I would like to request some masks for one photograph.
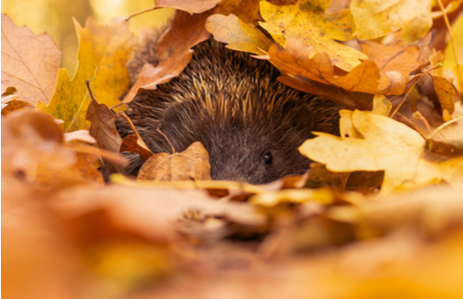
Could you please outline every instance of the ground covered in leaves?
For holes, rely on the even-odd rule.
[[[439,0],[360,1],[222,0],[158,0],[155,8],[169,7],[178,10],[157,46],[160,64],[144,66],[137,81],[130,87],[126,65],[141,39],[128,30],[129,18],[122,17],[101,25],[89,18],[84,27],[75,22],[79,41],[78,68],[72,78],[66,69],[59,69],[61,52],[47,34],[35,36],[27,27],[17,27],[9,16],[2,14],[2,294],[7,298],[430,298],[462,298],[463,256],[463,22],[461,1]],[[129,120],[123,112],[134,96],[176,77],[191,60],[194,45],[210,38],[226,43],[227,47],[270,62],[281,71],[280,81],[294,88],[327,97],[345,108],[340,113],[340,136],[319,133],[300,147],[300,152],[314,161],[306,175],[289,177],[262,186],[222,181],[210,181],[208,155],[200,143],[194,143],[185,152],[152,154],[136,131],[122,140],[115,127],[116,116]],[[139,154],[145,162],[137,178],[125,176],[123,150]]]

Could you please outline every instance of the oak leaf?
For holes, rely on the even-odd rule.
[[[52,97],[56,84],[56,78],[61,58],[61,52],[49,35],[45,33],[35,36],[29,28],[25,27],[17,27],[11,18],[6,15],[2,14],[2,40],[1,44],[2,54],[2,93],[7,87],[14,86],[18,91],[18,96],[24,101],[29,103],[35,107],[39,101],[47,104]]]
[[[325,164],[328,170],[338,172],[363,170],[368,171],[385,171],[381,192],[386,194],[394,190],[412,188],[443,181],[450,183],[463,179],[463,157],[452,157],[435,155],[426,150],[424,138],[416,132],[403,124],[384,116],[376,115],[370,112],[341,110],[341,138],[323,133],[315,133],[318,137],[304,142],[300,149],[301,153],[318,162]]]
[[[218,14],[210,16],[208,19],[205,26],[208,31],[213,34],[215,40],[225,43],[227,43],[227,48],[234,50],[248,52],[261,55],[268,51],[268,49],[272,43],[269,38],[253,25],[245,23],[233,14],[226,16]]]
[[[352,30],[352,17],[348,9],[343,10],[335,14],[327,15],[323,12],[329,7],[331,1],[327,0],[314,2],[307,0],[302,0],[294,5],[277,6],[261,0],[260,7],[260,12],[263,18],[267,22],[260,22],[260,25],[269,32],[276,41],[281,41],[283,36],[285,42],[281,45],[287,48],[287,43],[289,39],[298,39],[305,44],[315,48],[308,58],[312,58],[317,53],[323,52],[327,54],[334,65],[344,70],[348,71],[360,64],[360,59],[367,59],[366,55],[354,49],[337,42],[334,40],[340,40],[344,41],[351,38]]]
[[[163,153],[155,154],[146,161],[141,168],[138,175],[137,180],[171,181],[188,180],[210,180],[210,171],[209,156],[207,151],[200,142],[194,142],[184,152],[171,154]]]
[[[355,34],[360,40],[375,39],[402,28],[402,38],[406,43],[410,43],[422,37],[428,32],[432,25],[431,12],[431,0],[378,0],[368,1],[352,0],[350,7],[355,23]]]
[[[278,68],[288,74],[293,75],[298,75],[325,84],[337,86],[349,91],[377,94],[400,94],[404,92],[408,77],[408,74],[425,65],[428,61],[422,58],[422,52],[427,53],[427,47],[426,46],[429,41],[429,36],[412,45],[407,46],[402,43],[398,43],[390,46],[384,46],[371,42],[364,44],[365,52],[373,57],[372,59],[363,61],[349,72],[345,72],[336,68],[332,63],[328,55],[324,53],[317,53],[311,58],[309,58],[312,48],[305,45],[297,39],[289,39],[285,49],[273,44],[269,50],[270,61]],[[381,57],[376,56],[375,51],[380,51]]]
[[[115,19],[107,25],[99,25],[90,18],[86,20],[86,25],[83,29],[75,20],[75,24],[79,39],[78,68],[71,81],[67,69],[60,69],[58,76],[58,84],[54,95],[48,106],[39,105],[38,109],[52,115],[56,118],[64,120],[64,131],[68,132],[80,129],[88,129],[91,125],[85,118],[88,106],[90,102],[90,98],[85,82],[89,80],[94,94],[100,101],[110,107],[120,103],[118,97],[126,91],[129,85],[129,78],[126,66],[135,42],[133,35],[128,29],[128,22],[121,19]]]

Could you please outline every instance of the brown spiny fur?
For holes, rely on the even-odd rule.
[[[134,123],[145,142],[154,153],[171,151],[167,142],[157,131],[158,127],[168,138],[178,152],[185,150],[192,143],[199,140],[209,152],[212,179],[223,179],[243,181],[256,184],[266,183],[290,174],[301,174],[309,168],[309,160],[298,152],[298,147],[307,139],[313,137],[310,131],[320,131],[338,134],[338,106],[328,100],[295,90],[277,81],[280,72],[269,63],[252,58],[246,53],[226,49],[223,44],[210,40],[195,46],[192,60],[181,74],[167,83],[159,85],[155,91],[146,92],[140,95],[130,104],[127,113]],[[157,35],[150,35],[145,44],[137,53],[128,67],[133,80],[143,64],[149,62],[155,65],[157,60],[155,47]],[[136,173],[143,162],[138,155],[132,154],[130,172]],[[118,121],[118,128],[122,136],[133,133],[130,127],[123,121]]]

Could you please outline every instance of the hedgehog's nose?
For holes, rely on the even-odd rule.
[[[212,178],[214,180],[225,180],[234,181],[242,183],[246,183],[246,179],[235,169],[225,169],[227,170],[220,171],[214,175],[213,173]]]

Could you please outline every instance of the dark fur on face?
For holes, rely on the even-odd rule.
[[[167,83],[159,85],[157,90],[143,93],[130,104],[127,113],[134,123],[145,142],[154,153],[172,151],[164,137],[156,131],[158,127],[169,139],[177,152],[183,151],[193,142],[200,141],[209,152],[212,180],[233,180],[259,184],[266,183],[290,174],[302,174],[308,169],[310,160],[299,153],[297,148],[307,139],[313,137],[311,131],[322,131],[338,135],[338,106],[330,101],[295,90],[277,81],[280,72],[269,63],[252,58],[246,53],[226,49],[223,44],[210,40],[195,46],[192,60],[181,74]],[[128,68],[132,75],[138,72],[145,61],[156,64],[154,41],[148,41],[146,45],[136,56]],[[130,172],[136,173],[143,162],[138,155],[132,155]],[[124,121],[118,121],[118,129],[122,136],[133,133],[130,128]]]

